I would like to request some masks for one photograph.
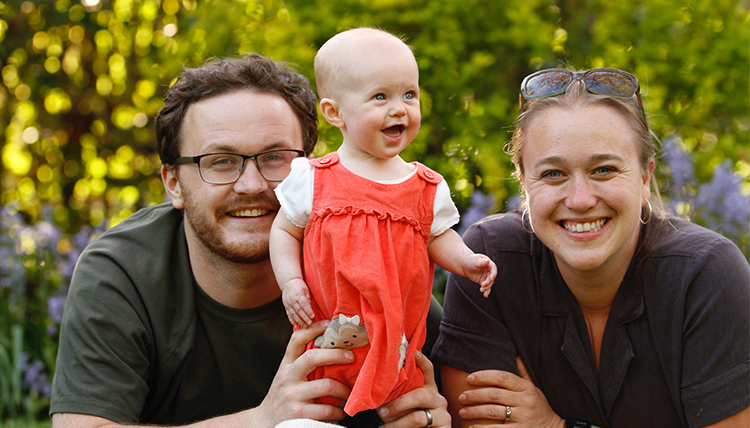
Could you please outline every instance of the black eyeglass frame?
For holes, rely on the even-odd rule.
[[[577,80],[581,80],[586,90],[592,94],[610,96],[614,98],[627,99],[637,98],[638,106],[638,110],[646,121],[645,112],[640,92],[640,85],[638,79],[632,74],[622,70],[611,68],[595,68],[579,72],[574,72],[566,69],[558,68],[540,70],[525,77],[522,82],[519,97],[519,111],[524,112],[524,100],[528,101],[556,96],[566,93],[571,84]],[[586,79],[593,73],[611,73],[623,76],[630,80],[633,86],[633,93],[610,93],[594,90]],[[527,95],[527,84],[534,78],[541,75],[551,73],[562,73],[570,77],[570,80],[564,84],[561,90],[539,96]]]
[[[253,159],[256,167],[265,180],[272,182],[280,182],[284,179],[270,179],[266,177],[262,170],[262,168],[258,163],[257,158],[260,156],[276,152],[293,152],[297,154],[297,157],[303,157],[307,155],[303,150],[291,149],[275,149],[251,155],[244,155],[236,153],[224,152],[209,153],[193,156],[177,157],[173,163],[174,165],[191,164],[197,164],[199,171],[202,180],[208,184],[228,184],[235,183],[242,176],[248,159]],[[242,157],[242,163],[240,166],[237,176],[234,180],[222,182],[217,182],[209,181],[204,178],[200,164],[200,160],[207,156],[212,156],[215,155],[230,155]]]

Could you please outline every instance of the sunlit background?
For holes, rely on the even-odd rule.
[[[461,228],[489,213],[517,206],[518,185],[511,177],[512,166],[503,148],[518,110],[518,89],[523,76],[545,67],[593,68],[605,66],[629,70],[640,79],[650,124],[664,145],[658,175],[669,206],[678,214],[727,235],[750,257],[750,3],[746,0],[413,0],[408,2],[392,0],[100,0],[0,1],[0,127],[3,131],[0,174],[0,420],[44,420],[57,345],[57,330],[65,299],[66,288],[76,259],[91,237],[143,207],[164,201],[152,121],[162,103],[163,92],[184,67],[194,67],[209,58],[254,51],[289,63],[312,78],[312,61],[317,48],[336,32],[356,26],[377,26],[406,36],[419,62],[423,119],[420,135],[403,155],[409,160],[417,159],[445,175],[463,216]],[[317,155],[336,149],[340,141],[339,132],[322,123]],[[442,276],[437,274],[436,294],[440,295]]]

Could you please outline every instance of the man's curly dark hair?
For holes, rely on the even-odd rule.
[[[236,90],[251,90],[258,93],[279,95],[286,100],[300,122],[304,140],[304,149],[307,154],[311,153],[317,141],[317,98],[310,86],[309,80],[304,76],[283,63],[276,62],[258,54],[252,53],[239,58],[212,59],[198,68],[186,68],[166,93],[163,106],[156,117],[155,129],[157,140],[157,149],[163,164],[171,165],[180,154],[181,134],[182,123],[190,105],[203,99],[224,94]]]

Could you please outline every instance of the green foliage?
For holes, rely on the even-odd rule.
[[[50,397],[40,397],[35,390],[27,394],[27,388],[23,387],[24,364],[24,334],[22,325],[16,324],[11,327],[10,337],[0,337],[0,415],[6,414],[13,418],[24,416],[27,424],[33,424],[35,418],[41,410],[48,406]]]
[[[699,201],[695,195],[712,182],[736,184],[740,203],[750,198],[750,3],[746,0],[650,0],[615,2],[608,0],[413,0],[409,2],[386,0],[14,0],[0,3],[0,128],[5,133],[0,145],[0,202],[13,210],[17,224],[55,229],[68,240],[84,226],[113,225],[142,207],[165,199],[152,124],[165,90],[184,66],[195,67],[213,56],[230,56],[252,51],[290,63],[313,80],[313,59],[318,47],[338,31],[357,26],[376,26],[405,36],[415,52],[421,72],[423,125],[417,138],[403,155],[407,160],[419,159],[445,176],[461,211],[466,210],[477,191],[494,197],[495,205],[488,211],[501,210],[518,191],[504,147],[518,110],[518,88],[524,76],[543,67],[589,68],[606,66],[629,70],[639,78],[653,131],[662,138],[679,136],[679,145],[691,155],[695,180],[686,185],[696,192],[682,192],[668,181],[672,166],[659,175],[678,212],[709,226],[708,215],[689,210],[718,206],[717,200]],[[14,252],[0,254],[1,279],[12,278],[12,286],[0,284],[0,366],[2,389],[0,416],[33,414],[17,396],[19,389],[28,396],[30,389],[18,384],[18,349],[53,373],[57,339],[44,331],[56,325],[46,312],[49,299],[63,294],[67,279],[56,263],[75,259],[68,251],[81,245],[49,247],[28,244],[42,238],[22,238],[20,225],[1,230]],[[338,130],[322,122],[317,155],[336,149],[341,140]],[[748,223],[741,219],[737,241],[748,254]],[[20,344],[14,337],[19,328],[23,332]],[[740,181],[732,180],[727,171],[732,169]]]
[[[0,428],[51,428],[51,421],[48,419],[40,421],[18,420],[9,420],[4,422],[0,422]]]
[[[665,137],[678,132],[697,160],[697,177],[707,182],[715,166],[728,157],[743,177],[746,194],[750,167],[748,150],[750,111],[749,7],[747,0],[650,0],[639,2],[525,0],[513,3],[482,0],[457,0],[396,2],[391,0],[286,1],[274,0],[105,0],[88,7],[73,0],[0,3],[0,65],[4,82],[0,90],[0,122],[6,137],[2,149],[2,203],[18,202],[32,221],[39,218],[42,204],[53,206],[56,223],[71,231],[85,224],[116,223],[141,207],[164,200],[151,122],[161,103],[162,93],[184,66],[197,66],[212,56],[224,56],[253,51],[296,64],[299,70],[312,78],[312,60],[318,47],[336,32],[356,26],[377,26],[406,36],[420,63],[423,92],[423,129],[404,157],[419,159],[445,175],[462,210],[475,188],[495,195],[499,205],[518,190],[510,176],[511,164],[502,150],[517,112],[517,89],[524,75],[543,67],[566,66],[581,68],[608,66],[630,70],[641,79],[646,105],[656,134]],[[335,149],[341,142],[337,130],[322,122],[318,154]]]

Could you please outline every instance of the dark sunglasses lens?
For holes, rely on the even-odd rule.
[[[637,87],[635,81],[628,75],[607,71],[601,72],[594,72],[587,75],[585,79],[586,86],[589,91],[599,94],[623,97],[630,97],[634,95]]]
[[[553,72],[543,73],[533,77],[527,81],[524,90],[524,95],[528,98],[539,98],[563,93],[571,81],[572,76],[563,72],[557,71]]]

